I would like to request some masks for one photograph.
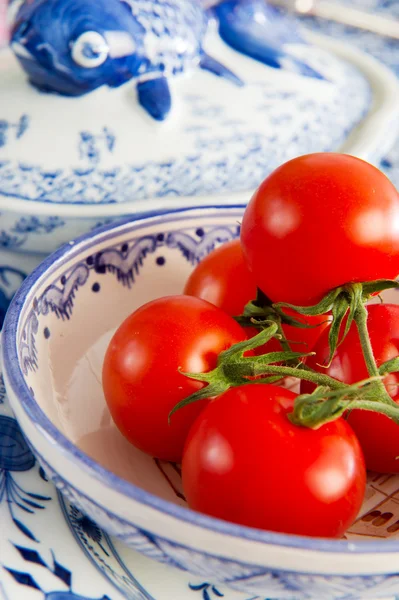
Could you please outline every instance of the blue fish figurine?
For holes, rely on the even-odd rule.
[[[117,87],[131,80],[135,83],[139,103],[153,119],[162,121],[168,116],[172,103],[168,80],[175,75],[200,67],[239,86],[245,85],[232,71],[204,52],[203,43],[210,19],[217,19],[220,37],[235,50],[275,68],[286,68],[287,59],[284,44],[294,38],[286,33],[287,27],[277,14],[261,0],[227,0],[207,9],[200,0],[12,0],[10,5],[11,21],[11,47],[32,84],[41,91],[52,92],[67,96],[81,96],[102,86]],[[297,71],[308,76],[320,77],[318,73],[299,61],[292,59]]]

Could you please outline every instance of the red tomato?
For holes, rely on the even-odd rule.
[[[231,316],[241,315],[247,303],[256,298],[257,288],[252,276],[245,262],[239,239],[224,244],[205,257],[194,270],[187,281],[183,293],[204,299],[221,308]],[[325,316],[306,317],[300,316],[301,321],[318,327],[306,329],[285,325],[283,327],[287,339],[292,342],[292,350],[299,352],[309,352],[312,348],[324,328],[328,324],[329,318]],[[277,339],[273,339],[266,345],[255,350],[255,354],[262,354],[269,352],[281,350],[281,344]],[[258,332],[253,328],[245,328],[249,338]],[[297,313],[287,309],[287,314],[293,315]]]
[[[183,487],[190,507],[215,517],[252,527],[294,534],[325,537],[340,537],[354,521],[362,504],[366,478],[363,455],[357,439],[351,428],[342,418],[315,430],[294,426],[285,415],[291,411],[296,396],[292,392],[276,386],[260,384],[233,388],[210,403],[199,416],[188,436],[184,452],[182,467]]]
[[[188,378],[178,371],[193,372],[204,372],[215,368],[218,354],[233,344],[246,339],[245,332],[232,318],[218,308],[205,301],[189,296],[173,296],[154,300],[141,307],[125,320],[114,335],[106,352],[103,367],[103,387],[106,400],[115,423],[125,437],[134,445],[149,454],[164,460],[180,461],[185,440],[190,427],[208,401],[199,401],[180,410],[172,416],[170,426],[168,422],[168,415],[177,403],[204,385]]]
[[[359,159],[344,154],[320,153],[296,158],[279,167],[261,184],[248,205],[242,221],[241,240],[245,259],[260,289],[275,302],[286,302],[298,305],[311,305],[316,303],[330,290],[345,283],[369,281],[384,278],[395,279],[399,272],[399,194],[387,177],[374,167]]]
[[[184,289],[184,293],[202,298],[221,308],[231,316],[241,315],[246,304],[256,298],[257,288],[252,276],[245,264],[239,239],[226,243],[214,250],[201,261],[191,274]]]
[[[379,472],[399,472],[399,426],[386,416],[369,411],[352,410],[347,418],[359,440],[364,452],[367,469]],[[326,363],[329,355],[328,340],[328,331],[323,332],[314,349],[316,354],[307,360],[307,364],[315,370],[332,376],[339,380],[349,384],[358,382],[368,377],[367,369],[364,360],[356,326],[353,324],[348,334],[338,348],[328,369],[319,366]],[[387,361],[399,355],[399,306],[390,304],[376,304],[368,306],[368,327],[370,339],[376,361],[378,366]],[[391,373],[384,379],[384,383],[390,395],[395,401],[399,403],[399,373]],[[301,383],[301,391],[308,392],[312,390],[312,385]]]

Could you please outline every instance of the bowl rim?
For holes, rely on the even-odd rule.
[[[236,524],[205,515],[163,499],[125,480],[104,467],[81,450],[60,431],[50,420],[30,392],[19,363],[17,343],[17,337],[20,318],[24,308],[34,297],[34,290],[44,275],[58,268],[64,259],[68,260],[80,255],[86,249],[122,233],[124,229],[133,231],[135,225],[158,218],[167,222],[173,221],[175,215],[193,217],[196,212],[199,218],[205,211],[210,211],[216,214],[223,209],[228,212],[236,210],[244,211],[246,204],[217,204],[212,206],[196,207],[183,207],[162,213],[151,211],[104,226],[93,232],[89,232],[62,246],[46,258],[24,281],[14,297],[7,312],[2,332],[1,345],[3,370],[6,376],[6,386],[10,386],[19,404],[40,435],[46,437],[68,459],[90,475],[127,498],[148,506],[166,515],[213,532],[268,545],[276,545],[288,548],[333,553],[363,554],[378,553],[399,553],[399,541],[356,541],[315,538],[261,530]]]

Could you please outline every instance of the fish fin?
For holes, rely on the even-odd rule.
[[[316,79],[323,80],[327,80],[324,76],[309,65],[287,53],[281,58],[280,68],[289,70],[297,73],[306,77],[310,77]]]
[[[225,43],[235,50],[272,68],[281,69],[288,68],[305,76],[324,79],[322,75],[300,60],[291,55],[285,48],[286,43],[303,43],[296,31],[289,26],[289,22],[276,13],[273,9],[261,0],[228,0],[212,8],[218,19],[219,34]]]
[[[165,120],[170,112],[172,103],[170,91],[167,79],[163,76],[158,78],[138,83],[137,86],[138,99],[140,104],[149,115],[156,120],[161,121]]]
[[[242,80],[226,67],[216,60],[208,55],[204,53],[201,58],[200,63],[200,68],[204,69],[216,75],[227,79],[232,82],[238,86],[242,87],[245,84]]]

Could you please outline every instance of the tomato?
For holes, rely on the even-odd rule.
[[[203,300],[188,296],[171,296],[158,299],[144,305],[127,318],[114,334],[106,353],[103,366],[103,387],[106,400],[115,423],[125,437],[138,448],[155,457],[176,462],[181,460],[184,443],[190,427],[208,401],[199,401],[176,412],[168,425],[168,415],[177,403],[205,384],[186,378],[178,369],[187,372],[204,372],[215,368],[218,354],[233,344],[246,339],[245,331],[229,316],[220,309]]]
[[[339,419],[314,430],[292,425],[286,414],[291,411],[296,396],[288,390],[272,385],[259,384],[232,388],[209,404],[199,416],[189,434],[184,451],[182,467],[183,488],[191,508],[215,517],[252,527],[294,534],[327,537],[340,537],[354,521],[362,504],[366,478],[364,460],[357,438],[345,420]]]
[[[241,315],[247,303],[256,298],[257,288],[252,276],[245,262],[239,238],[226,243],[214,250],[203,259],[194,270],[187,281],[183,293],[204,299],[221,308],[231,316]],[[292,342],[292,350],[299,352],[309,352],[313,347],[321,332],[328,323],[330,317],[322,316],[308,317],[300,316],[301,321],[314,327],[307,329],[284,325],[283,329],[288,340]],[[277,339],[272,339],[268,344],[255,350],[255,354],[263,354],[267,352],[279,351],[283,348]],[[248,327],[246,331],[249,338],[257,333],[257,329]],[[293,315],[297,314],[287,309],[287,314]]]
[[[349,282],[362,282],[384,278],[395,279],[399,272],[399,194],[387,177],[370,164],[351,156],[331,153],[320,153],[298,157],[280,166],[260,186],[250,201],[242,219],[241,242],[245,258],[257,284],[263,292],[275,302],[286,302],[303,306],[315,304],[331,289]]]
[[[257,297],[257,288],[252,276],[245,264],[239,239],[222,244],[205,257],[194,270],[187,281],[183,293],[202,298],[221,308],[232,316],[237,316],[242,314],[246,304]]]
[[[399,472],[399,426],[386,416],[369,411],[352,410],[347,417],[359,440],[364,452],[367,468],[379,472]],[[328,340],[328,331],[324,331],[314,349],[316,355],[307,359],[307,364],[315,370],[332,376],[339,380],[349,384],[358,382],[368,377],[367,369],[364,360],[356,326],[353,324],[348,334],[344,340],[338,347],[335,353],[331,365],[326,369],[319,365],[326,364],[329,353]],[[399,355],[399,306],[391,304],[377,304],[368,306],[368,328],[370,339],[377,365],[381,364]],[[395,401],[399,403],[399,373],[392,373],[385,377],[384,381],[387,391]],[[301,383],[301,391],[308,392],[312,390],[312,385]]]

